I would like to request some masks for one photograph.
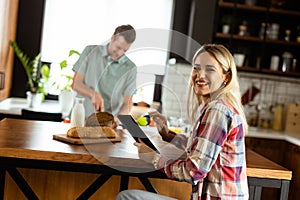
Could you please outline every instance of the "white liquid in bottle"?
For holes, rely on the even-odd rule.
[[[76,97],[74,106],[72,110],[71,117],[71,127],[83,127],[84,125],[85,115],[85,111],[83,103],[84,102],[84,98],[82,98]]]

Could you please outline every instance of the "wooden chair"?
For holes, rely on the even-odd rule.
[[[21,112],[22,114],[22,118],[24,119],[35,120],[48,121],[52,121],[61,122],[62,120],[62,113],[55,113],[41,112],[35,111],[24,109],[23,108]]]

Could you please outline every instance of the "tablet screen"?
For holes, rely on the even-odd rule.
[[[125,127],[135,140],[138,142],[138,138],[139,138],[148,146],[159,153],[159,152],[157,149],[150,140],[147,136],[143,131],[132,117],[131,115],[118,115],[119,120],[120,120]]]

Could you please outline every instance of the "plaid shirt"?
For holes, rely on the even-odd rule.
[[[235,109],[229,104],[221,100],[214,100],[203,107],[201,111],[199,119],[195,125],[194,130],[189,138],[183,135],[176,135],[172,142],[178,147],[185,148],[188,157],[184,160],[172,160],[161,155],[156,155],[155,167],[165,172],[168,177],[175,180],[188,182],[192,184],[192,190],[191,199],[208,199],[212,200],[216,199],[248,199],[248,189],[246,171],[245,146],[244,139],[244,133],[242,123],[239,115]]]

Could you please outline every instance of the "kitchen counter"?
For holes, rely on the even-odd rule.
[[[283,140],[289,142],[298,146],[300,146],[300,133],[293,133],[281,131],[275,131],[271,129],[264,129],[252,127],[249,127],[248,135],[246,137],[262,138],[267,139],[274,139]]]
[[[58,101],[54,100],[47,100],[43,101],[41,105],[39,107],[35,108],[30,108],[28,107],[26,98],[22,98],[12,97],[13,98],[8,98],[0,102],[0,112],[1,114],[14,115],[21,116],[21,111],[22,109],[26,109],[34,111],[52,113],[60,113],[61,111],[61,109]]]

